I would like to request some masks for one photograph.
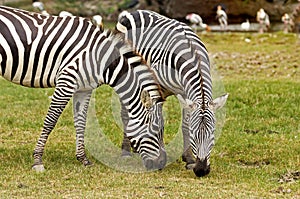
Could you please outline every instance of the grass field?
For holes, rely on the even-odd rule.
[[[49,138],[43,158],[46,169],[45,173],[36,173],[30,169],[33,162],[32,153],[40,132],[53,89],[33,89],[20,87],[0,78],[0,198],[300,198],[300,102],[299,98],[300,90],[300,65],[299,61],[300,47],[300,41],[296,35],[279,33],[269,34],[226,33],[222,34],[207,33],[200,36],[205,43],[210,53],[214,67],[216,68],[226,90],[230,94],[226,107],[226,120],[212,153],[211,158],[211,172],[208,176],[201,178],[196,178],[193,172],[184,168],[184,164],[180,159],[170,164],[161,171],[141,173],[131,173],[119,171],[106,166],[89,154],[90,159],[95,163],[92,167],[85,168],[75,159],[75,130],[73,126],[72,106],[69,104]],[[95,107],[99,125],[108,138],[116,145],[120,145],[122,134],[113,117],[116,111],[111,110],[111,101],[112,91],[109,87],[105,86],[98,89],[95,95],[96,102]],[[166,123],[165,140],[168,144],[175,136],[179,127],[180,115],[179,106],[175,98],[169,98],[165,105]],[[252,42],[244,42],[247,37]]]

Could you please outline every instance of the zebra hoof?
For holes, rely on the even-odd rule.
[[[125,158],[133,156],[132,155],[130,151],[122,150],[122,152],[121,157]]]
[[[40,165],[34,165],[32,166],[32,170],[35,170],[37,172],[44,172],[45,170],[44,166],[42,164]]]
[[[190,164],[187,163],[185,167],[187,170],[192,170],[195,166],[197,164],[193,163],[188,163]]]
[[[93,164],[91,161],[87,160],[85,161],[84,161],[83,165],[86,167],[92,166]]]

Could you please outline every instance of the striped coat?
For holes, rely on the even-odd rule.
[[[132,45],[146,60],[151,65],[162,88],[164,98],[172,95],[176,95],[182,105],[182,129],[184,141],[184,147],[183,160],[187,162],[186,168],[193,168],[196,175],[201,176],[208,174],[210,170],[210,155],[214,142],[215,118],[214,111],[224,105],[227,98],[227,94],[214,100],[212,98],[212,85],[210,71],[210,64],[208,54],[204,44],[189,26],[176,20],[168,18],[151,11],[139,10],[131,13],[125,11],[120,14],[116,28],[119,32],[124,33],[124,37],[130,41]],[[124,154],[128,154],[129,148],[125,137],[123,144],[123,148]]]
[[[58,119],[71,97],[73,97],[74,120],[76,131],[76,158],[85,165],[89,165],[90,161],[86,157],[84,146],[84,135],[87,112],[92,90],[106,83],[114,88],[130,117],[130,121],[126,127],[130,139],[134,146],[143,158],[145,165],[162,168],[165,163],[166,154],[160,141],[161,137],[157,122],[153,117],[160,108],[159,102],[161,98],[158,86],[149,67],[145,65],[142,58],[135,53],[131,47],[124,42],[121,38],[106,31],[102,32],[88,20],[80,17],[68,17],[46,16],[8,7],[0,6],[0,74],[6,79],[14,83],[29,87],[40,88],[55,87],[48,112],[44,121],[43,129],[34,151],[34,170],[44,170],[42,159],[44,147],[48,138]],[[151,156],[147,154],[148,145],[152,146]],[[141,96],[146,94],[149,102],[141,100]],[[152,143],[142,142],[150,135]],[[138,106],[139,111],[135,111]]]

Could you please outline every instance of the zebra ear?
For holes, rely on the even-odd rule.
[[[186,108],[192,110],[194,110],[196,107],[193,101],[189,99],[184,99],[182,95],[178,94],[179,95],[176,95],[178,100],[179,100],[183,108],[186,109]]]
[[[126,33],[127,30],[126,27],[119,22],[118,22],[116,26],[116,30],[117,30],[122,33]]]
[[[209,105],[213,112],[217,112],[216,111],[224,106],[227,100],[229,94],[227,93],[215,99],[211,102],[210,103]]]
[[[150,96],[150,93],[146,90],[144,89],[141,94],[140,98],[143,105],[148,109],[152,106],[153,102]]]

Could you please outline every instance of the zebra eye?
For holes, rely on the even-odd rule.
[[[188,116],[190,115],[186,115],[184,119],[187,123],[188,122],[190,117]]]

